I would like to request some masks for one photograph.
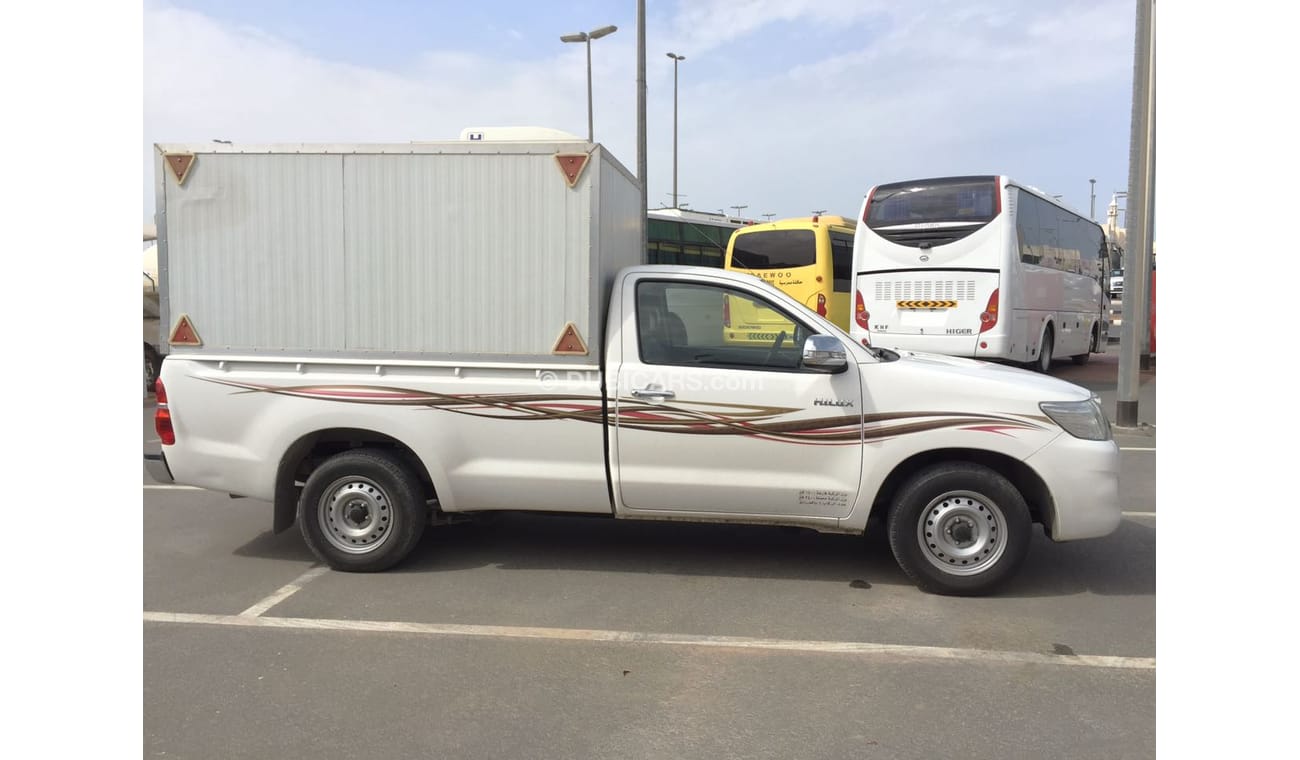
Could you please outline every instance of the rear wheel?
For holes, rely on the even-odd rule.
[[[896,494],[889,514],[888,529],[891,548],[900,567],[921,589],[932,593],[969,596],[990,593],[1014,574],[1026,557],[1032,521],[1022,495],[1005,477],[984,466],[962,462],[933,465],[915,474]]]
[[[1048,373],[1051,365],[1053,348],[1053,331],[1049,326],[1043,336],[1035,368],[1039,373]]]
[[[1075,365],[1084,365],[1089,362],[1091,354],[1097,352],[1099,347],[1099,337],[1100,331],[1098,327],[1094,326],[1091,336],[1088,352],[1070,357]]]
[[[297,519],[306,543],[321,561],[336,570],[366,572],[385,570],[402,561],[416,545],[428,521],[428,512],[419,481],[402,462],[387,452],[370,449],[360,449],[336,455],[323,463],[308,478],[299,502]]]
[[[154,385],[161,367],[161,358],[156,350],[153,346],[146,342],[143,349],[144,355],[144,373],[145,393],[148,394],[154,390]]]

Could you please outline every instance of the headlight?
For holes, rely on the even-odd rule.
[[[1100,399],[1094,395],[1091,399],[1074,402],[1044,402],[1039,405],[1041,410],[1071,435],[1086,440],[1109,440],[1111,436],[1110,426],[1101,406]]]

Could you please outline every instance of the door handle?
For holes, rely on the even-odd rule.
[[[670,399],[674,399],[676,395],[674,391],[652,387],[640,389],[633,389],[631,394],[635,397],[645,399],[656,399],[661,400]]]

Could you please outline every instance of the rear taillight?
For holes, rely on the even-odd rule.
[[[155,428],[160,440],[163,445],[173,445],[176,441],[164,385],[159,377],[155,384],[157,406],[155,416]]]
[[[854,316],[856,324],[863,329],[869,329],[869,324],[870,314],[866,309],[863,297],[860,291],[856,291],[855,299]]]
[[[980,334],[990,330],[997,324],[998,318],[999,296],[999,289],[995,289],[992,293],[988,301],[985,309],[980,315]]]
[[[731,317],[730,312],[729,297],[724,294],[723,297],[723,313],[722,318],[724,327],[731,327]]]
[[[819,316],[827,316],[826,298],[824,294],[819,293],[817,296],[817,302],[816,311]]]
[[[869,217],[872,200],[876,189],[874,186],[870,192],[864,205],[862,222],[867,222]]]

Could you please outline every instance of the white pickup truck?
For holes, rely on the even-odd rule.
[[[600,146],[579,142],[386,146],[159,146],[159,228],[164,318],[173,339],[157,385],[159,452],[145,452],[154,477],[272,502],[275,531],[297,524],[315,555],[336,570],[379,571],[397,564],[413,550],[426,527],[452,516],[503,510],[598,514],[617,518],[773,524],[855,534],[880,524],[903,571],[924,590],[952,594],[986,594],[1011,577],[1026,555],[1035,522],[1056,542],[1109,535],[1118,525],[1118,451],[1099,403],[1087,390],[1047,376],[971,360],[870,349],[756,277],[708,268],[633,265],[641,257],[635,180]],[[764,345],[724,329],[733,303],[773,312],[782,325]],[[188,176],[174,169],[176,155],[189,155]],[[575,177],[572,156],[587,156]]]

